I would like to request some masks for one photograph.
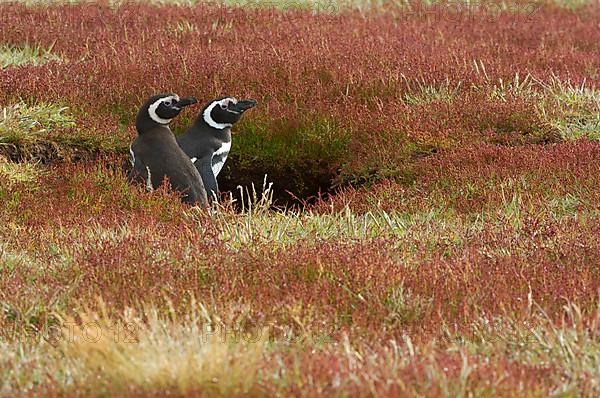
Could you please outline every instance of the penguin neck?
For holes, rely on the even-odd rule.
[[[173,134],[168,124],[160,124],[153,121],[143,121],[140,123],[136,123],[136,128],[139,135],[150,133]]]
[[[231,142],[231,127],[229,126],[222,129],[219,129],[211,126],[204,120],[202,116],[201,116],[195,121],[199,128],[199,131],[203,132],[207,132],[211,135],[217,138],[223,142]]]
[[[153,120],[142,112],[139,112],[136,118],[136,129],[139,135],[149,131],[161,128],[165,128],[170,131],[169,124],[162,124],[157,122]]]

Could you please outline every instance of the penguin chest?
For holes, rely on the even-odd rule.
[[[213,153],[211,164],[212,171],[214,176],[217,177],[221,170],[226,160],[230,150],[231,146],[231,141],[229,142],[223,142],[221,146]]]

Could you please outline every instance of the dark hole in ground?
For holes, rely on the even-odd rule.
[[[326,198],[334,192],[333,184],[336,174],[329,165],[323,162],[319,163],[278,166],[273,164],[265,164],[259,161],[249,166],[246,162],[244,166],[235,156],[230,156],[218,177],[219,189],[225,195],[231,194],[238,209],[241,209],[241,193],[238,186],[242,186],[245,192],[252,189],[253,184],[259,199],[263,191],[266,173],[266,186],[273,182],[273,208],[302,208],[315,202],[320,198]],[[247,203],[247,192],[243,202]]]
[[[101,152],[97,151],[92,151],[86,148],[71,146],[64,146],[51,142],[38,142],[34,144],[21,146],[12,144],[6,144],[0,145],[0,155],[8,159],[12,162],[20,163],[25,162],[38,162],[45,165],[50,164],[54,162],[67,160],[77,162],[81,161],[88,162],[92,162],[96,160]]]

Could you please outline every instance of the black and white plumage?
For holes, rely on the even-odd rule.
[[[143,182],[149,190],[157,189],[167,177],[172,188],[182,193],[182,200],[187,203],[207,206],[208,202],[206,193],[201,177],[189,158],[178,145],[174,135],[169,127],[169,123],[187,106],[198,102],[193,96],[181,99],[175,94],[159,94],[149,98],[139,111],[136,120],[136,127],[138,135],[130,147],[132,169],[128,176],[128,180]]]
[[[192,161],[198,170],[202,178],[206,192],[211,200],[218,198],[219,192],[218,188],[217,177],[222,169],[231,148],[231,127],[239,120],[245,111],[252,108],[256,105],[256,101],[252,99],[238,100],[232,96],[214,100],[207,104],[199,114],[193,125],[177,138],[177,142]]]

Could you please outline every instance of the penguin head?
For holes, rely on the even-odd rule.
[[[139,110],[136,121],[136,125],[138,132],[142,132],[157,125],[168,125],[182,110],[186,106],[197,103],[196,97],[188,97],[181,99],[177,94],[171,93],[155,95],[149,98]]]
[[[240,120],[241,116],[245,111],[254,107],[258,103],[252,99],[237,100],[235,97],[224,97],[212,101],[205,107],[201,113],[202,120],[211,127],[217,129],[223,129],[232,127],[233,124]]]

